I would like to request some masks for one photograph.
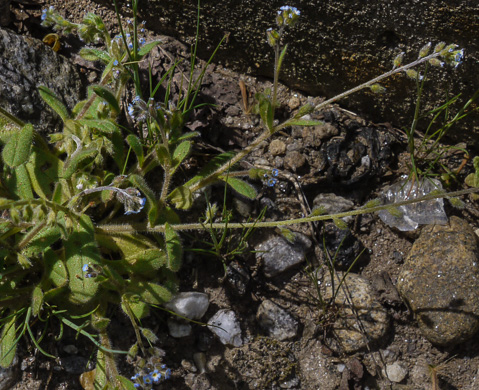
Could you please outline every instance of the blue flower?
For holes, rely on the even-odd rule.
[[[270,187],[272,187],[277,183],[277,179],[273,178],[271,178],[267,181],[267,185]]]
[[[171,376],[171,369],[168,368],[165,373],[165,379],[169,379]]]
[[[277,177],[279,173],[278,169],[272,169],[271,173],[273,177]]]
[[[141,38],[139,41],[140,45],[144,45],[146,43],[146,39],[145,38]]]
[[[160,379],[162,378],[162,374],[157,370],[155,369],[150,375],[154,383],[159,383]]]
[[[140,202],[141,208],[142,210],[145,205],[146,203],[146,198],[141,198]]]
[[[84,264],[82,268],[83,273],[84,272],[88,272],[88,271],[90,268],[91,267],[87,264]]]
[[[144,377],[143,375],[143,380],[144,384],[148,385],[152,384],[153,380],[151,376],[149,375],[145,375]]]
[[[47,15],[47,9],[43,9],[42,12],[41,19],[42,21],[46,19]]]
[[[133,43],[129,43],[128,46],[129,49],[133,49]]]
[[[114,66],[118,66],[119,62],[118,60],[115,60],[113,63]]]

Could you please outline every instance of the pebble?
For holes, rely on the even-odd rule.
[[[306,164],[306,160],[305,156],[301,153],[297,151],[289,151],[286,155],[284,159],[284,164],[285,168],[289,169],[295,172],[301,168]]]
[[[286,151],[286,144],[282,141],[278,139],[273,139],[269,145],[269,151],[272,156],[274,156],[283,155]]]
[[[192,328],[190,324],[188,323],[177,321],[172,319],[168,319],[167,322],[169,333],[172,337],[177,338],[181,338],[189,336],[192,332]]]
[[[231,345],[237,347],[243,345],[243,340],[242,338],[240,325],[235,312],[231,310],[221,309],[208,321],[208,327],[212,333],[216,335],[224,345]]]
[[[442,346],[451,346],[465,341],[474,336],[479,329],[479,250],[476,236],[467,222],[453,215],[447,225],[431,225],[424,228],[419,237],[415,242],[399,274],[397,286],[398,290],[416,315],[421,332],[431,343]]]
[[[280,341],[291,339],[297,336],[298,332],[298,322],[288,312],[268,299],[262,302],[257,311],[256,318],[261,328],[265,331],[268,336]]]
[[[208,308],[209,304],[209,299],[207,294],[198,292],[182,292],[177,294],[174,298],[165,305],[167,309],[172,311],[181,316],[185,317],[189,319],[197,320],[201,318],[206,312]]]
[[[407,369],[403,367],[403,365],[398,362],[393,362],[395,363],[389,364],[386,367],[386,377],[393,382],[399,383],[403,381],[407,375],[408,374],[408,370]]]
[[[371,342],[377,342],[383,339],[387,332],[389,322],[386,309],[380,304],[376,298],[374,293],[367,280],[356,274],[352,273],[347,274],[344,280],[342,288],[337,288],[344,275],[342,272],[335,272],[334,289],[336,293],[334,300],[337,310],[337,318],[331,327],[344,352],[351,353],[364,349]],[[321,283],[320,288],[323,297],[326,301],[331,300],[334,294],[331,284],[331,279],[329,273],[326,273]],[[357,317],[362,321],[358,323]],[[347,296],[343,291],[347,290]]]
[[[305,258],[307,251],[311,248],[312,244],[310,239],[304,235],[299,233],[294,233],[295,239],[292,243],[281,236],[274,236],[255,247],[257,259],[258,258],[262,257],[264,266],[263,271],[265,275],[270,278],[275,276],[303,262]]]

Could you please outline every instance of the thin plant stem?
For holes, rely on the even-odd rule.
[[[329,220],[375,212],[388,209],[392,207],[397,207],[434,199],[456,197],[473,193],[479,192],[479,188],[471,188],[463,190],[446,193],[439,193],[435,192],[419,198],[410,199],[392,204],[363,208],[331,215],[312,216],[288,220],[279,221],[263,222],[228,223],[228,228],[232,229],[257,228],[275,228],[279,226],[286,226],[303,223]],[[129,223],[131,224],[112,225],[98,225],[96,229],[98,233],[115,234],[139,232],[156,233],[165,233],[165,225],[160,225],[153,227],[149,227],[147,223]],[[201,223],[195,223],[191,224],[174,224],[169,226],[175,231],[192,230],[205,230],[205,225]],[[225,223],[210,223],[207,228],[216,229],[225,229]]]

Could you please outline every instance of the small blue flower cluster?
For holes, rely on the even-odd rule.
[[[131,379],[134,383],[134,387],[140,389],[152,389],[152,386],[170,378],[171,376],[171,369],[167,368],[165,364],[154,366],[149,370],[144,368],[141,373],[138,373],[131,377]]]
[[[129,31],[125,33],[126,42],[129,50],[132,50],[134,47],[133,39],[134,35],[134,29],[133,22],[130,18],[127,21],[127,31]],[[139,37],[137,35],[138,41],[138,46],[137,51],[139,51],[139,47],[146,44],[146,37],[144,36]],[[120,34],[115,36],[114,40],[122,47],[124,45],[124,41],[122,35]],[[146,31],[144,27],[147,21],[142,21],[139,29],[137,34],[144,34]]]
[[[84,278],[94,278],[98,276],[102,271],[101,267],[97,265],[85,264],[84,264],[82,268],[82,270],[84,273]]]
[[[157,110],[161,108],[159,103],[155,103],[154,98],[149,98],[147,103],[139,97],[141,96],[136,96],[128,106],[128,113],[130,117],[134,120],[143,121],[148,118],[157,119]]]
[[[300,11],[297,8],[289,6],[282,6],[278,12],[276,19],[276,21],[279,27],[286,26],[293,26],[297,21],[300,15]]]
[[[274,187],[278,180],[277,179],[279,173],[278,169],[272,169],[270,174],[266,173],[264,175],[264,181],[263,179],[264,184],[268,186],[269,187]]]
[[[137,214],[143,209],[146,203],[146,198],[141,197],[141,192],[134,187],[130,187],[125,189],[118,189],[116,193],[117,198],[123,203],[125,210],[125,215]]]
[[[48,9],[46,8],[42,10],[41,20],[44,21],[50,16],[51,16],[54,10],[54,7],[52,6],[51,5]]]
[[[277,31],[269,27],[266,32],[267,36],[267,41],[271,47],[275,47],[279,42],[283,31],[285,27],[290,26],[294,26],[297,22],[300,16],[300,12],[297,8],[289,6],[283,6],[277,11],[276,22],[279,28]]]

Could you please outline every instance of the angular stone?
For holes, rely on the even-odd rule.
[[[280,236],[275,236],[262,243],[255,248],[257,257],[262,257],[264,264],[263,272],[268,277],[273,277],[303,262],[307,251],[312,245],[311,241],[305,236],[295,232],[295,239],[292,243]]]
[[[207,294],[198,292],[180,292],[174,296],[172,300],[171,300],[166,304],[166,308],[173,311],[177,314],[190,319],[197,320],[201,318],[206,312],[208,308],[209,304],[209,298]]]
[[[431,343],[443,346],[451,346],[465,341],[473,336],[479,329],[479,251],[477,239],[473,230],[465,221],[453,215],[447,225],[434,225],[425,227],[421,234],[414,244],[399,274],[397,286],[398,290],[416,315],[420,330]]]
[[[267,335],[281,341],[287,340],[296,337],[298,330],[298,322],[288,312],[269,300],[265,300],[261,304],[258,309],[256,316],[258,322],[261,328],[265,331]]]
[[[10,30],[0,28],[0,106],[23,121],[33,123],[37,130],[51,133],[57,127],[61,125],[61,120],[43,100],[38,93],[38,87],[42,85],[47,87],[53,91],[71,111],[84,94],[79,71],[69,60],[56,52],[39,40],[15,34]]]
[[[237,347],[243,345],[243,340],[242,338],[240,325],[235,312],[231,310],[221,309],[208,321],[208,327],[212,333],[214,333],[220,340],[223,344],[227,345],[231,345]]]
[[[334,289],[328,272],[320,284],[321,292],[325,301],[330,301],[334,296],[334,301],[337,311],[337,316],[332,329],[344,352],[351,353],[363,349],[370,343],[378,342],[385,336],[388,329],[389,322],[386,309],[378,302],[374,293],[367,280],[356,274],[350,273],[345,276],[342,286],[338,287],[344,275],[342,272],[336,272],[334,278]]]

